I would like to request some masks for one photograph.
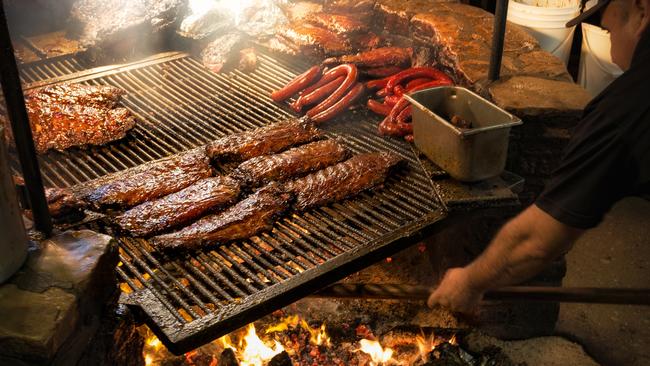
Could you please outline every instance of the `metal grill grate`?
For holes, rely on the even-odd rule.
[[[409,143],[392,139],[384,139],[376,134],[376,120],[362,111],[356,111],[323,126],[330,136],[339,136],[354,153],[384,150],[394,151],[407,159],[410,167],[389,178],[384,187],[342,202],[283,218],[276,223],[272,231],[247,240],[180,257],[173,257],[153,252],[145,240],[118,236],[122,261],[117,271],[124,283],[123,302],[139,307],[158,336],[174,353],[185,352],[244,325],[260,316],[294,301],[399,250],[412,243],[445,215],[429,181]],[[307,65],[262,54],[258,69],[253,73],[214,74],[203,68],[201,64],[184,54],[169,54],[158,59],[95,73],[88,73],[70,80],[92,84],[109,84],[128,90],[122,103],[138,117],[139,123],[126,139],[105,146],[51,153],[42,157],[41,165],[47,185],[63,187],[191,148],[232,133],[261,126],[290,116],[289,112],[270,100],[269,92],[283,85]],[[97,225],[95,229],[110,232],[110,228]]]
[[[57,57],[19,65],[21,80],[24,83],[33,83],[45,80],[57,78],[85,70],[88,66],[84,59],[75,54],[70,54]]]

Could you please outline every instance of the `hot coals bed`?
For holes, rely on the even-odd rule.
[[[351,199],[308,211],[287,216],[275,223],[273,230],[249,239],[190,254],[167,255],[154,252],[145,240],[121,236],[99,223],[91,224],[92,228],[114,234],[120,245],[122,260],[116,271],[123,282],[123,302],[141,310],[147,322],[161,340],[175,353],[185,352],[242,326],[259,317],[309,294],[413,243],[429,231],[444,217],[444,210],[409,143],[377,136],[377,121],[359,109],[321,126],[332,137],[339,137],[353,153],[388,150],[405,157],[408,166],[390,177],[384,186]],[[238,71],[224,74],[215,74],[203,68],[200,63],[183,53],[166,53],[133,64],[90,70],[39,82],[36,86],[63,81],[112,85],[128,91],[121,103],[138,118],[138,123],[126,138],[104,146],[50,153],[40,158],[46,184],[55,187],[65,187],[192,148],[233,133],[254,128],[281,120],[291,115],[288,110],[270,100],[269,91],[279,88],[307,66],[301,63],[262,54],[256,71],[247,75]]]

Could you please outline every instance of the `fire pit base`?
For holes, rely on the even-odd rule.
[[[16,275],[0,287],[0,338],[0,364],[7,365],[75,365],[99,325],[103,309],[112,297],[116,303],[117,285],[114,272],[117,261],[117,249],[110,237],[89,231],[69,231],[42,242],[30,251],[26,262]]]

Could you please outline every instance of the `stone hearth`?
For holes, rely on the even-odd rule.
[[[4,315],[0,320],[0,365],[75,365],[99,325],[105,306],[116,298],[116,287],[115,267],[118,261],[117,248],[111,237],[85,230],[64,232],[39,243],[33,243],[26,262],[20,271],[0,287],[0,313]]]

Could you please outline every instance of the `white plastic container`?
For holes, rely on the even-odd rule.
[[[515,1],[509,1],[508,12],[508,20],[516,24],[523,26],[531,35],[537,39],[541,47],[555,55],[567,64],[569,59],[575,27],[567,28],[565,26],[567,22],[579,14],[579,3],[575,1],[546,1],[541,3],[534,0],[527,0],[533,4],[548,5],[548,6],[539,6],[526,4]],[[561,7],[552,7],[553,5]]]
[[[611,46],[610,36],[605,30],[597,26],[585,23],[582,23],[582,30],[583,36],[582,40],[581,55],[578,77],[578,83],[589,92],[592,96],[596,96],[614,80],[624,72],[616,65],[612,61],[610,52]]]

